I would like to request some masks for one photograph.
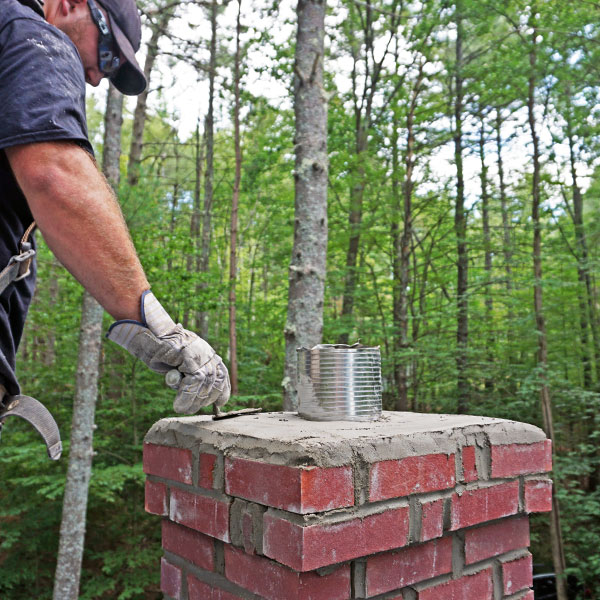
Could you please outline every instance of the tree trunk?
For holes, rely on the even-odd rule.
[[[503,157],[502,152],[503,148],[502,135],[502,118],[500,108],[497,108],[495,124],[496,134],[497,167],[498,171],[503,239],[504,270],[506,279],[505,283],[507,295],[507,326],[505,327],[508,350],[508,356],[512,358],[512,331],[514,320],[512,304],[513,277],[512,270],[512,246],[510,222],[507,199]]]
[[[487,329],[485,354],[486,358],[484,383],[486,391],[491,393],[494,389],[493,366],[494,347],[495,341],[493,319],[493,302],[491,289],[493,258],[490,229],[489,210],[488,168],[485,162],[485,122],[482,115],[479,144],[479,155],[481,168],[480,173],[482,212],[482,219],[484,250],[485,288],[485,324]]]
[[[572,181],[573,207],[572,216],[575,231],[577,255],[578,291],[581,337],[581,349],[585,390],[591,390],[593,382],[592,363],[596,364],[598,357],[597,353],[598,335],[595,318],[595,310],[591,290],[591,283],[588,262],[588,250],[583,218],[583,197],[579,186],[576,166],[575,145],[574,136],[572,128],[572,117],[569,106],[569,112],[567,116],[567,131],[570,153],[570,162]],[[589,329],[591,329],[592,337],[592,345],[590,349],[589,341]],[[570,93],[566,94],[570,99]]]
[[[346,257],[346,269],[341,317],[346,326],[346,330],[341,334],[338,341],[342,344],[348,344],[350,336],[350,323],[353,312],[356,288],[358,281],[357,263],[360,244],[360,240],[365,183],[365,170],[362,164],[368,148],[367,132],[359,115],[357,118],[356,131],[357,177],[358,181],[353,185],[350,196],[349,229],[350,235]]]
[[[299,0],[297,7],[298,24],[297,29],[294,88],[295,94],[296,151],[295,164],[295,222],[294,241],[289,273],[289,290],[287,320],[285,328],[286,352],[283,386],[284,400],[284,410],[292,410],[297,406],[296,367],[297,362],[296,349],[303,346],[310,348],[322,341],[324,290],[328,231],[327,212],[328,161],[327,152],[327,100],[323,85],[324,51],[324,20],[327,0]]]
[[[79,587],[84,544],[89,481],[91,476],[93,451],[92,447],[95,407],[97,398],[98,376],[101,339],[103,310],[91,295],[85,291],[83,302],[81,322],[78,366],[67,477],[64,495],[57,564],[54,586],[53,600],[76,600],[79,596]]]
[[[402,286],[401,261],[402,249],[400,230],[401,207],[400,168],[399,130],[400,126],[398,111],[393,109],[392,116],[391,150],[392,154],[392,220],[391,227],[393,287],[393,331],[392,342],[393,352],[392,357],[394,386],[397,394],[396,403],[396,410],[406,410],[407,404],[406,392],[407,388],[406,383],[405,363],[402,351],[402,297],[403,291]]]
[[[469,402],[468,361],[468,266],[467,227],[465,209],[464,177],[463,168],[463,106],[464,100],[462,67],[463,63],[463,29],[462,4],[458,0],[456,6],[455,87],[454,118],[455,122],[454,141],[454,155],[457,172],[455,218],[455,231],[457,247],[457,292],[456,296],[457,308],[457,345],[456,356],[458,401],[457,406],[458,413],[467,413]]]
[[[206,143],[206,168],[205,175],[203,217],[202,222],[201,252],[199,259],[199,271],[205,278],[209,270],[213,194],[214,162],[214,106],[217,45],[217,21],[218,9],[217,2],[213,0],[210,6],[211,38],[210,45],[209,74],[209,99],[204,131]],[[197,314],[197,325],[200,336],[204,338],[208,338],[208,311],[199,310]],[[207,281],[202,281],[198,290],[207,290]],[[202,292],[198,296],[203,297]]]
[[[537,364],[541,374],[541,378],[539,391],[541,403],[544,431],[549,438],[555,441],[551,398],[547,378],[548,354],[547,335],[543,309],[541,249],[541,224],[540,217],[541,187],[540,182],[541,176],[539,138],[536,127],[535,108],[535,91],[537,75],[537,39],[538,33],[535,3],[530,9],[529,26],[531,33],[529,56],[530,70],[528,86],[528,118],[533,148],[532,217],[534,231],[533,240],[534,308],[538,343]],[[557,600],[567,600],[565,574],[565,562],[558,502],[554,486],[553,491],[553,509],[550,515],[550,526],[552,553],[557,585]]]
[[[235,396],[238,392],[238,371],[237,348],[236,310],[237,249],[238,223],[238,213],[242,160],[240,138],[240,70],[241,52],[240,45],[241,25],[240,21],[241,13],[241,0],[238,0],[238,10],[236,28],[236,46],[234,70],[234,135],[235,157],[235,173],[232,200],[230,231],[229,299],[229,335],[230,367],[229,371],[231,384],[231,393]]]
[[[144,65],[144,73],[148,84],[145,90],[138,96],[134,116],[131,142],[129,154],[128,167],[128,185],[133,186],[138,184],[140,173],[140,167],[143,145],[143,138],[146,120],[147,106],[147,101],[150,90],[150,86],[151,76],[159,50],[158,44],[160,39],[165,33],[169,22],[173,15],[173,9],[170,7],[163,10],[159,10],[156,21],[151,26],[151,38],[148,43],[146,57]]]
[[[200,124],[198,118],[195,134],[195,171],[193,208],[190,225],[190,236],[191,240],[190,247],[194,250],[186,256],[186,268],[189,274],[195,270],[199,272],[201,243],[200,232],[201,204],[201,192],[202,170],[204,158],[204,143],[201,141],[199,128]],[[190,308],[188,304],[184,311],[183,320],[183,324],[186,329],[192,328],[190,321]]]
[[[68,470],[65,490],[54,591],[54,600],[69,600],[78,598],[81,567],[84,546],[86,514],[89,482],[92,467],[94,418],[98,386],[103,309],[88,292],[84,292],[81,322],[78,365]],[[109,85],[105,118],[105,132],[103,162],[104,173],[113,187],[118,187],[123,97],[113,86]]]
[[[67,477],[65,488],[53,600],[77,600],[79,593],[80,574],[84,547],[86,516],[89,483],[92,468],[94,419],[98,388],[103,309],[90,294],[84,291],[80,333],[78,363]],[[105,130],[103,160],[103,170],[113,187],[118,189],[123,97],[111,84],[108,92],[105,119]]]
[[[408,392],[410,372],[407,357],[407,353],[410,347],[408,331],[409,323],[409,293],[410,267],[412,244],[412,208],[413,178],[415,162],[415,134],[414,130],[416,109],[423,78],[423,64],[421,63],[416,81],[411,94],[411,99],[406,118],[406,151],[404,159],[405,173],[405,179],[402,188],[403,214],[403,231],[395,251],[396,270],[398,279],[394,291],[397,297],[394,304],[395,336],[395,357],[394,361],[395,377],[398,390],[396,409],[400,411],[409,410]],[[401,359],[396,358],[399,354]]]

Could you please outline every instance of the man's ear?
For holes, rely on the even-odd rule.
[[[87,0],[59,0],[62,10],[66,10],[65,16],[71,11],[79,9],[83,7],[87,4]]]

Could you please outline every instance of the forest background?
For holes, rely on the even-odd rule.
[[[597,3],[592,0],[421,0],[329,0],[326,24],[325,94],[328,99],[328,239],[323,341],[381,345],[385,409],[443,413],[467,412],[528,422],[548,428],[541,402],[553,410],[556,493],[561,506],[567,570],[585,584],[592,598],[600,598],[600,307],[598,301],[600,194],[598,105],[600,52]],[[143,0],[144,46],[150,93],[124,103],[118,198],[155,294],[179,322],[202,333],[235,370],[236,393],[228,407],[262,406],[267,410],[282,410],[289,269],[294,235],[294,8],[290,3]],[[141,465],[143,435],[156,420],[172,414],[172,395],[161,378],[109,343],[103,343],[85,549],[80,598],[159,598],[160,527],[144,513],[144,478]],[[5,600],[51,598],[67,461],[49,464],[36,436],[27,426],[11,422],[0,444],[0,596]],[[76,375],[82,290],[40,243],[38,286],[20,351],[19,373],[25,392],[40,399],[52,410],[68,443]],[[95,92],[88,100],[89,131],[99,158],[106,140],[104,98]],[[240,173],[236,268],[230,278],[232,202],[236,188],[236,95],[239,99]],[[548,516],[533,517],[532,548],[535,563],[552,565]],[[237,332],[237,348],[231,344],[231,327]]]

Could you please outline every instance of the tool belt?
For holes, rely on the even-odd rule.
[[[49,457],[53,460],[58,460],[62,452],[62,445],[58,426],[49,411],[37,400],[31,397],[23,395],[4,395],[4,388],[0,385],[0,432],[7,417],[16,416],[22,418],[31,424],[42,437],[46,445]],[[29,239],[36,226],[34,221],[27,229],[20,242],[20,254],[11,257],[7,266],[0,273],[0,295],[11,283],[23,279],[29,275],[31,265],[35,252]]]
[[[29,275],[31,264],[36,253],[32,248],[32,245],[29,239],[36,227],[35,221],[33,222],[24,233],[19,245],[19,254],[11,257],[8,264],[0,273],[0,295],[13,282],[21,280]]]

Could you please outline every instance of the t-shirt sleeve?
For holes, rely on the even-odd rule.
[[[67,36],[41,19],[18,18],[8,23],[0,32],[0,149],[20,144],[71,139],[93,154],[88,138],[85,109],[85,81],[83,67],[76,49]]]

